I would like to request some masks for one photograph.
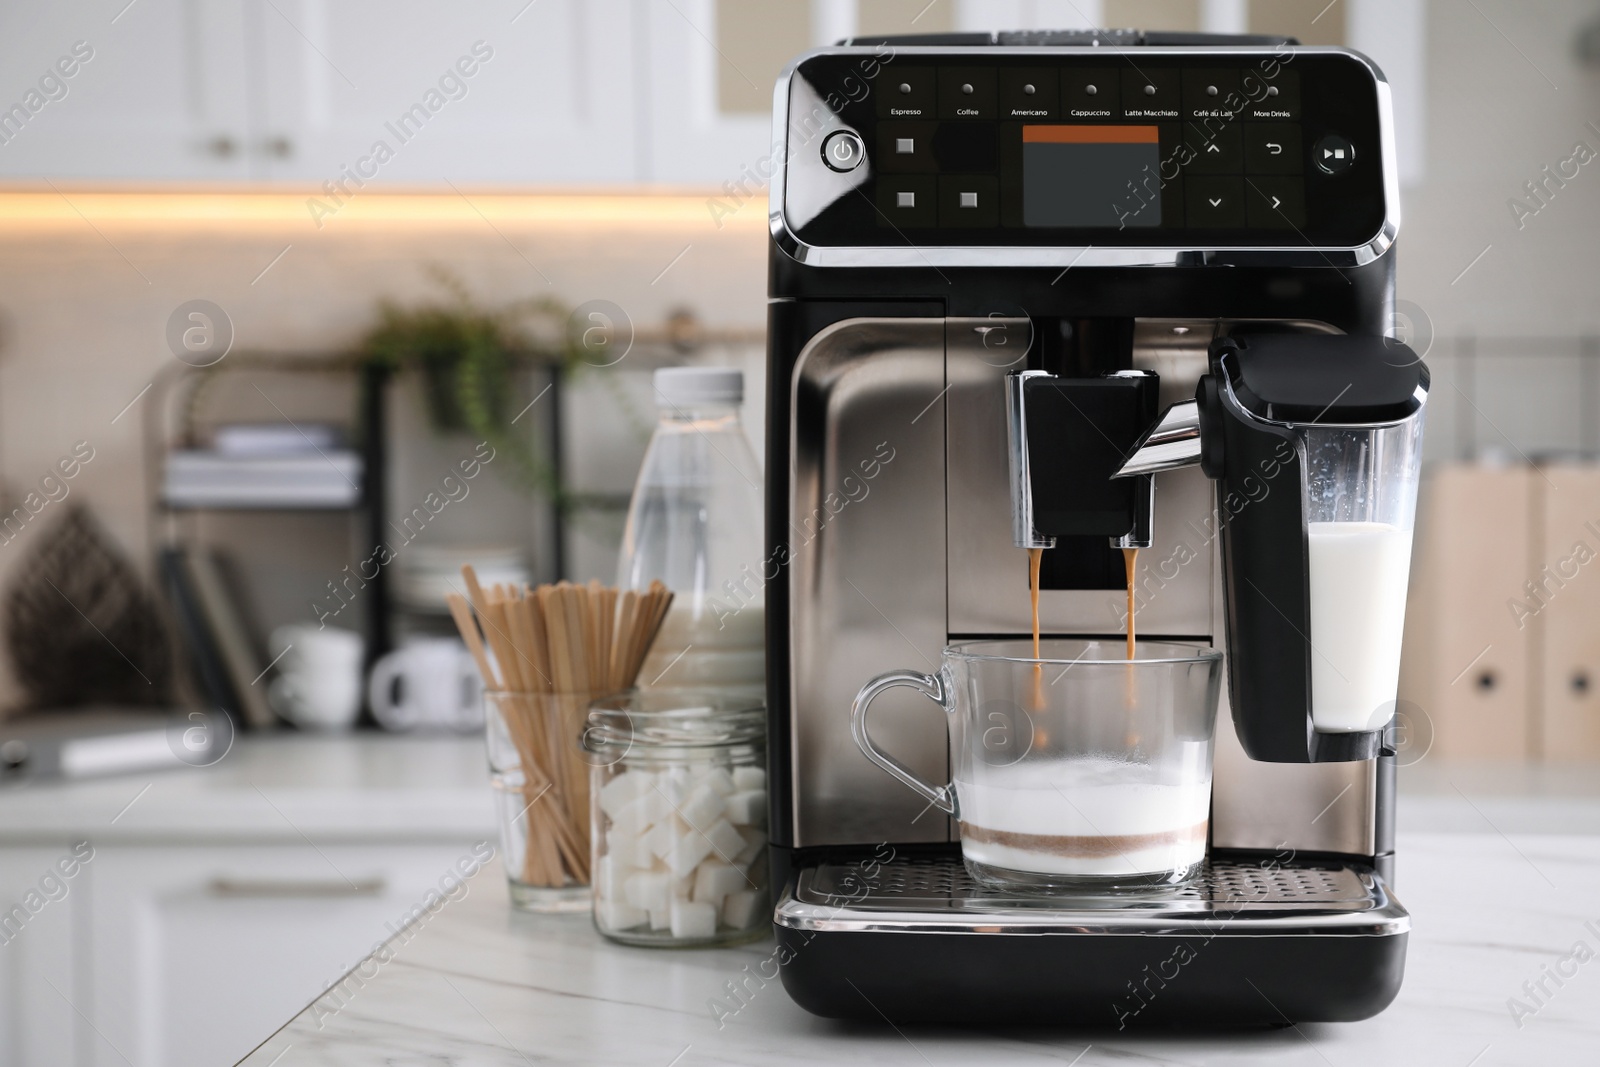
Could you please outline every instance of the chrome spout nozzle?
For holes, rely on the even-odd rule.
[[[1030,378],[1048,376],[1046,372],[1038,370],[1013,371],[1006,376],[1008,450],[1013,539],[1018,548],[1054,548],[1057,539],[1040,534],[1034,524],[1034,505],[1030,470],[1026,413],[1024,402],[1024,382]]]
[[[1112,477],[1118,478],[1153,474],[1200,464],[1202,454],[1200,417],[1197,400],[1189,400],[1172,405],[1146,434],[1129,457]]]

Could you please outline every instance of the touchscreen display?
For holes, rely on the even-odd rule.
[[[1022,127],[1023,195],[1023,223],[1029,227],[1154,227],[1162,225],[1159,173],[1160,162],[1159,129],[1154,125],[1026,125]]]

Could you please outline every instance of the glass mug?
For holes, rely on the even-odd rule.
[[[971,876],[994,888],[1090,890],[1180,883],[1194,874],[1204,858],[1208,829],[1215,721],[1220,689],[1222,652],[1193,642],[1137,642],[1137,658],[1128,660],[1124,640],[1056,639],[1041,642],[1041,658],[1032,657],[1032,641],[978,641],[946,647],[937,676],[904,669],[879,675],[859,690],[852,707],[852,734],[866,757],[959,821],[963,858]],[[944,787],[930,784],[874,743],[867,730],[867,709],[878,694],[897,685],[918,689],[948,713],[952,778]]]

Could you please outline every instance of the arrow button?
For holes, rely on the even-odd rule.
[[[1255,176],[1246,178],[1245,190],[1247,225],[1252,229],[1266,229],[1288,231],[1285,236],[1289,240],[1299,240],[1293,231],[1306,231],[1304,180],[1297,176]]]
[[[1305,165],[1305,156],[1300,126],[1290,123],[1247,123],[1244,135],[1245,174],[1283,175],[1300,173]],[[1320,145],[1312,158],[1320,162]]]
[[[1186,221],[1189,228],[1210,229],[1237,229],[1245,226],[1244,180],[1237,177],[1194,176],[1185,179]]]

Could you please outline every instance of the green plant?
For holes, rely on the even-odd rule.
[[[511,460],[509,469],[529,488],[563,505],[558,479],[550,461],[510,425],[514,369],[541,364],[560,374],[578,361],[564,329],[568,309],[554,298],[531,298],[494,309],[478,307],[456,277],[437,269],[434,274],[455,299],[449,303],[406,308],[387,301],[380,305],[380,322],[361,342],[361,360],[396,372],[415,371],[420,375],[431,421],[439,432],[466,432],[486,441]]]

